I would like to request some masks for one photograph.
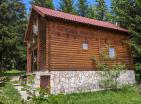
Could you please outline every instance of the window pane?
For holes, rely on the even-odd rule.
[[[82,48],[86,50],[88,50],[88,43],[83,43]]]
[[[111,58],[115,58],[115,49],[113,48],[109,48],[109,57]]]

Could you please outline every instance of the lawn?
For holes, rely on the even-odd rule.
[[[20,95],[16,90],[11,84],[6,84],[5,86],[1,87],[0,88],[0,104],[22,104],[22,101]]]
[[[132,87],[128,88],[126,87],[124,88],[120,91],[104,91],[94,92],[82,93],[78,93],[67,95],[62,95],[57,97],[53,97],[56,99],[56,103],[57,101],[60,102],[56,104],[141,104],[141,94],[138,93],[140,92],[136,92],[135,88],[130,88]],[[55,104],[54,102],[53,104]]]
[[[28,103],[33,104],[141,104],[141,95],[137,89],[137,87],[124,87],[122,90],[118,91],[104,91],[94,92],[80,93],[76,93],[64,95],[63,94],[57,95],[56,96],[50,95],[46,102],[34,103],[32,101],[23,103],[26,104]],[[19,94],[18,93],[11,84],[6,84],[5,87],[0,88],[1,92],[0,93],[0,104],[23,104]]]

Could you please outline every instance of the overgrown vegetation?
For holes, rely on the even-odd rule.
[[[6,84],[4,87],[0,88],[0,103],[3,104],[140,104],[141,102],[141,95],[138,90],[138,86],[123,86],[121,90],[115,92],[113,91],[108,90],[108,91],[89,92],[84,92],[69,94],[63,95],[65,94],[53,95],[49,95],[47,99],[47,97],[40,97],[36,98],[33,100],[31,100],[23,102],[18,92],[14,89],[13,85],[9,84]]]
[[[55,96],[51,96],[52,100],[50,100],[55,102],[52,103],[48,103],[51,104],[57,104],[55,103],[62,104],[94,104],[92,103],[97,104],[137,104],[141,103],[141,98],[140,100],[141,95],[140,95],[130,87],[128,87],[128,89],[122,91],[122,90],[117,92],[109,91],[96,92],[80,93],[76,93],[68,95],[61,95]]]
[[[10,84],[6,84],[5,86],[1,88],[0,86],[0,104],[22,104],[22,100],[19,93],[18,93],[14,87]]]
[[[112,64],[114,65],[109,64],[109,61],[113,60],[113,62],[116,58],[116,53],[115,51],[115,56],[112,58],[110,58],[109,53],[109,48],[112,46],[108,45],[104,45],[106,46],[101,49],[100,58],[97,59],[95,56],[92,56],[91,59],[96,66],[98,70],[103,71],[99,74],[101,74],[101,80],[99,82],[100,87],[101,87],[106,90],[112,89],[113,90],[118,90],[120,83],[118,80],[118,79],[123,72],[124,74],[125,69],[126,71],[126,66],[122,63],[118,62],[120,63]]]
[[[101,64],[97,67],[100,67],[98,68],[102,70],[100,71],[104,71],[101,73],[102,78],[99,83],[102,88],[106,90],[112,89],[113,90],[118,90],[120,86],[120,82],[118,80],[119,76],[120,78],[121,73],[123,73],[125,69],[125,65],[120,64],[114,65],[114,66],[110,68],[105,64]]]
[[[141,64],[139,63],[138,62],[135,66],[136,71],[135,69],[136,75],[136,81],[141,82]]]

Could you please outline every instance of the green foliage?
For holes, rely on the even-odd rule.
[[[118,83],[118,79],[122,71],[126,69],[125,66],[126,65],[118,64],[115,65],[111,67],[107,66],[109,65],[104,64],[100,64],[96,67],[99,67],[97,68],[103,71],[101,74],[102,79],[101,79],[99,83],[102,88],[106,90],[110,89],[114,90],[118,90],[120,83]]]
[[[59,3],[59,7],[57,9],[60,11],[66,12],[67,13],[76,14],[76,11],[74,5],[74,0],[60,0]]]
[[[106,18],[106,15],[108,11],[107,12],[107,7],[105,1],[106,0],[96,0],[96,19],[104,21],[102,20],[106,20],[107,16]]]
[[[137,71],[141,72],[141,63],[136,63],[135,67],[136,71]]]
[[[31,0],[31,4],[32,4],[44,7],[52,9],[54,9],[54,7],[53,0]]]
[[[10,84],[6,84],[4,87],[0,88],[1,92],[0,93],[0,104],[22,104],[22,101],[20,95],[14,87]]]
[[[99,82],[100,87],[101,87],[106,90],[110,89],[117,90],[119,87],[120,83],[118,83],[118,79],[121,73],[121,72],[125,72],[122,70],[126,70],[126,66],[124,64],[118,63],[113,65],[109,64],[109,62],[108,61],[112,59],[108,57],[110,56],[109,55],[108,50],[110,46],[106,45],[102,50],[101,48],[100,60],[99,58],[97,59],[96,57],[92,56],[91,59],[94,63],[95,64],[96,64],[97,69],[103,72],[100,73],[102,78]]]
[[[140,69],[141,59],[140,61],[141,55],[141,40],[140,42],[141,38],[141,0],[134,0],[136,1],[128,0],[112,0],[112,8],[115,20],[118,24],[126,28],[128,28],[131,34],[131,38],[129,42],[128,43],[132,48],[133,52],[133,56],[136,64],[136,79],[137,81],[141,81],[141,72],[137,69]]]
[[[25,48],[23,42],[23,36],[25,32],[26,26],[26,15],[25,6],[22,1],[23,0],[1,0],[0,3],[0,38],[0,55],[1,53],[0,62],[0,68],[1,70],[12,69],[24,69],[25,67],[26,57],[26,53]]]
[[[28,75],[27,78],[27,82],[28,84],[33,85],[34,83],[35,76],[32,74],[30,75]]]
[[[140,92],[136,90],[138,90],[138,86],[123,86],[121,90],[119,91],[113,92],[115,91],[109,91],[111,90],[104,92],[106,91],[90,92],[80,93],[64,94],[54,95],[50,95],[47,97],[42,97],[40,96],[33,101],[34,100],[31,100],[23,102],[19,94],[11,84],[8,84],[4,87],[0,88],[0,103],[5,104],[94,104],[92,103],[97,104],[140,104],[141,102],[141,94],[137,93]]]
[[[114,17],[113,21],[114,23],[116,22],[121,26],[129,29],[131,34],[131,41],[129,43],[130,46],[132,47],[134,54],[135,61],[141,63],[141,59],[140,61],[141,55],[141,41],[140,43],[141,37],[141,0],[111,0],[112,2],[111,9],[112,7],[112,14]]]
[[[88,17],[89,9],[89,5],[87,1],[88,0],[78,0],[77,5],[76,3],[77,7],[77,14],[84,17]]]
[[[48,97],[49,93],[48,95],[48,90],[43,88],[39,88],[33,89],[33,87],[29,85],[24,85],[23,88],[24,86],[23,90],[29,92],[27,93],[31,96],[27,99],[32,101],[29,103],[35,104],[39,104],[44,103],[42,104],[46,103],[49,104],[47,103],[48,101]],[[39,95],[38,96],[38,94],[39,94]]]
[[[5,71],[2,71],[0,74],[0,76],[15,76],[20,75],[24,73],[25,73],[25,71],[15,70],[9,70]]]
[[[141,82],[141,63],[136,63],[135,67],[135,71],[136,73],[135,72],[136,80],[136,81]]]
[[[134,85],[122,85],[121,89],[119,90],[125,93],[132,92],[140,93],[139,92],[139,87],[136,85],[132,86]]]
[[[97,104],[140,104],[141,100],[140,98],[141,96],[139,93],[134,90],[134,86],[133,88],[131,87],[126,87],[126,91],[123,90],[115,92],[111,91],[110,90],[105,92],[105,91],[94,92],[78,93],[69,94],[63,95],[50,95],[48,98],[48,103],[45,103],[48,104],[94,104],[92,103]],[[44,103],[40,103],[42,104],[46,104],[43,102]]]
[[[89,10],[87,14],[88,16],[88,18],[96,19],[96,6],[94,5],[90,5],[89,8]]]

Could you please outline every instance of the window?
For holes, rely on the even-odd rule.
[[[84,50],[88,50],[88,43],[86,42],[85,41],[82,45],[82,47]]]
[[[115,58],[115,48],[109,48],[109,58]]]
[[[29,43],[28,43],[27,46],[29,49],[31,44]]]
[[[37,35],[38,33],[38,26],[37,25],[33,25],[33,33]]]

